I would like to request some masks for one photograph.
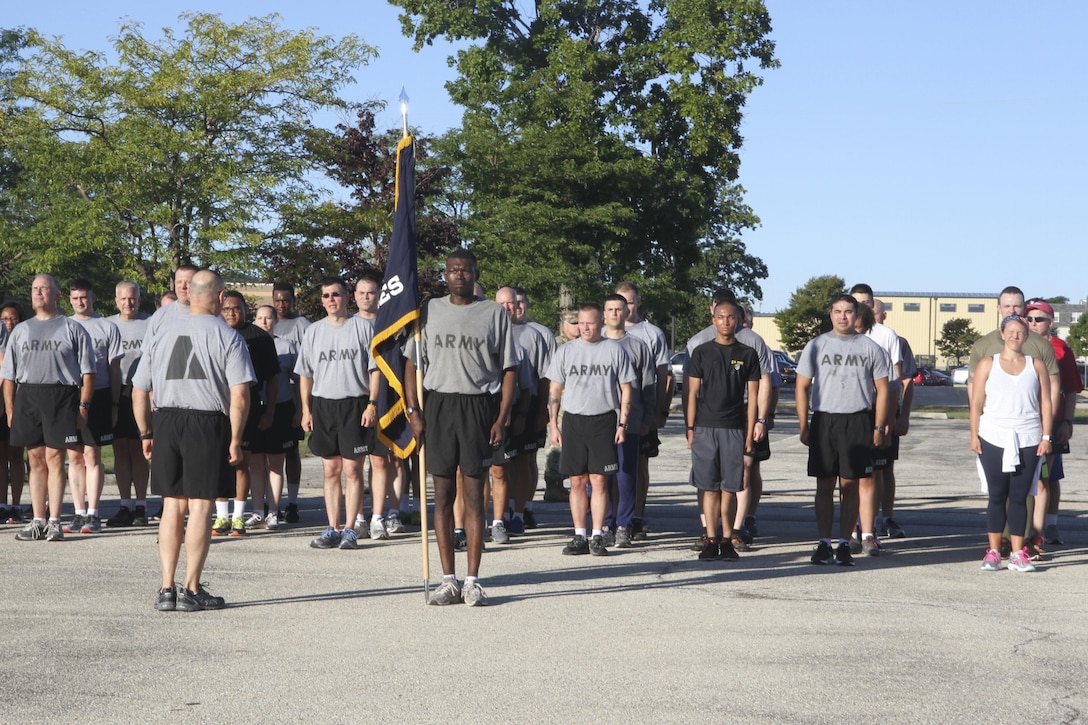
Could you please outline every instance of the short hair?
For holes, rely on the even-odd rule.
[[[380,289],[383,284],[383,279],[378,273],[372,270],[364,270],[358,277],[356,281],[356,285],[360,282],[365,281],[373,283]]]
[[[1010,285],[1006,287],[999,293],[998,298],[1007,294],[1012,294],[1019,295],[1022,299],[1026,299],[1026,298],[1023,292],[1019,287]]]
[[[194,273],[201,271],[199,267],[191,263],[185,263],[180,265],[171,272],[171,280],[175,279],[178,272],[183,271],[190,271]]]
[[[874,294],[872,287],[869,285],[864,283],[860,283],[854,285],[849,292],[852,296],[855,293],[860,293],[867,294],[872,297]]]
[[[736,304],[737,300],[733,291],[727,288],[717,288],[712,295],[712,309],[722,302],[727,301]]]
[[[641,295],[637,284],[631,281],[622,281],[616,285],[615,292],[620,293],[627,291],[633,292],[637,295]]]
[[[337,277],[326,277],[321,280],[319,284],[320,289],[330,286],[339,285],[344,292],[347,292],[348,287],[343,278]]]
[[[599,315],[603,315],[603,308],[600,303],[591,301],[582,303],[579,307],[579,312],[584,311],[595,311]],[[626,304],[626,300],[624,300],[624,304]]]
[[[733,300],[723,299],[715,303],[712,308],[712,312],[717,310],[717,308],[723,305],[729,305],[733,307],[735,316],[738,317],[740,322],[743,322],[743,308]]]
[[[861,323],[863,329],[866,333],[873,328],[876,323],[874,310],[866,305],[858,305],[858,319]]]
[[[80,277],[71,280],[68,285],[69,292],[76,291],[84,291],[92,293],[94,292],[94,288],[92,282],[86,278]]]
[[[617,302],[621,303],[624,307],[626,309],[627,300],[621,295],[617,293],[613,293],[608,295],[604,299],[604,303],[611,301]]]
[[[472,268],[474,276],[478,276],[478,264],[477,259],[473,253],[467,249],[463,248],[457,248],[448,253],[446,259],[448,265],[449,260],[459,259],[469,262]]]
[[[243,309],[246,307],[244,295],[240,292],[236,290],[229,290],[224,293],[224,299],[230,298],[237,299],[242,302]]]
[[[838,293],[831,299],[828,310],[832,309],[837,302],[848,302],[856,313],[858,311],[859,303],[851,294],[843,293]]]
[[[273,293],[278,292],[288,292],[293,299],[295,296],[295,289],[293,284],[284,282],[275,282],[272,288]]]
[[[130,280],[122,280],[115,285],[115,296],[123,286],[133,289],[137,297],[141,297],[141,290],[139,285],[137,282]]]
[[[0,313],[9,308],[14,311],[19,322],[24,321],[24,315],[21,307],[16,301],[8,301],[0,305]]]
[[[254,314],[258,313],[262,309],[266,309],[271,310],[275,322],[277,318],[278,313],[272,305],[268,304],[261,304],[255,309]]]
[[[511,286],[514,290],[517,297],[524,297],[528,306],[529,297],[527,292],[524,287],[516,286]]]

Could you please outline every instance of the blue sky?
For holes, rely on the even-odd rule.
[[[1075,302],[1088,296],[1082,249],[1088,247],[1083,217],[1088,201],[1088,149],[1084,127],[1088,114],[1088,46],[1082,38],[1088,23],[1088,3],[1065,1],[1047,3],[977,2],[869,2],[768,0],[781,67],[768,73],[747,104],[740,180],[763,225],[743,237],[750,251],[769,265],[761,309],[769,313],[787,304],[790,294],[814,274],[839,274],[850,284],[863,281],[884,292],[996,292],[1009,283],[1020,285],[1028,295],[1065,295]],[[363,0],[352,15],[344,3],[319,0],[288,4],[222,0],[210,6],[230,22],[279,11],[287,28],[313,27],[325,34],[355,33],[380,50],[380,57],[356,74],[358,83],[344,95],[361,100],[380,99],[390,103],[383,125],[399,126],[396,98],[403,83],[411,99],[409,121],[424,133],[438,133],[460,122],[460,110],[450,104],[442,83],[454,76],[445,61],[451,50],[438,44],[416,55],[400,32],[396,9],[379,0]],[[140,20],[151,37],[185,10],[202,9],[191,1],[80,3],[56,0],[6,8],[0,27],[28,26],[63,38],[69,47],[106,50],[122,16]]]

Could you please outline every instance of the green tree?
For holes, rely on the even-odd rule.
[[[973,344],[980,338],[981,334],[972,327],[970,321],[964,318],[955,318],[947,321],[942,327],[941,338],[935,341],[938,351],[947,358],[955,360],[955,366],[959,366],[963,357],[968,355]]]
[[[663,326],[673,314],[698,314],[712,288],[725,285],[759,298],[758,280],[767,274],[762,262],[748,254],[739,236],[759,220],[742,201],[743,190],[738,184],[741,111],[747,95],[763,81],[751,68],[775,68],[769,18],[762,2],[751,0],[539,0],[531,4],[505,0],[462,3],[390,0],[403,10],[402,25],[419,47],[440,38],[474,43],[456,53],[459,77],[449,85],[452,100],[464,108],[463,124],[443,141],[448,165],[458,167],[465,207],[458,221],[460,232],[481,258],[481,281],[490,289],[509,282],[527,287],[539,307],[557,304],[561,288],[578,300],[597,299],[622,278],[641,282],[650,317]]]
[[[1088,314],[1082,312],[1070,329],[1066,341],[1076,356],[1080,357],[1088,355]]]
[[[282,211],[315,199],[317,192],[308,176],[312,164],[304,148],[314,111],[348,106],[336,93],[352,80],[351,72],[369,59],[374,51],[355,36],[333,38],[283,29],[275,14],[233,25],[212,14],[182,14],[183,34],[164,27],[161,39],[148,39],[139,23],[125,22],[114,40],[115,65],[101,53],[72,51],[32,30],[28,35],[29,55],[11,84],[26,113],[3,130],[23,173],[13,195],[22,205],[5,219],[0,255],[23,250],[22,275],[45,269],[62,274],[91,260],[139,281],[152,291],[163,289],[171,268],[190,259],[240,277],[259,274],[264,263],[260,246],[280,232]]]
[[[1053,305],[1058,304],[1068,304],[1069,298],[1066,296],[1059,295],[1054,297],[1046,298],[1045,297],[1046,301]]]
[[[832,275],[825,275],[811,278],[793,293],[786,308],[775,314],[775,323],[779,330],[781,341],[786,350],[794,353],[801,350],[813,338],[832,329],[829,313],[833,296],[845,291],[845,281],[840,277]]]

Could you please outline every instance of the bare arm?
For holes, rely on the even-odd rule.
[[[133,413],[137,428],[142,438],[141,443],[142,451],[145,458],[151,461],[153,446],[153,439],[144,437],[153,434],[152,425],[150,393],[134,387],[132,393]]]
[[[981,445],[979,437],[979,424],[985,401],[985,386],[991,370],[993,361],[991,357],[979,360],[969,384],[970,424],[970,449],[977,454],[981,454]]]
[[[614,441],[617,445],[621,445],[624,441],[626,433],[626,424],[635,425],[638,423],[630,421],[630,416],[632,389],[631,383],[620,383],[621,399],[619,418]]]
[[[685,376],[684,391],[684,398],[686,401],[684,408],[686,427],[686,437],[689,449],[691,448],[697,412],[698,400],[702,379],[689,376]]]
[[[549,427],[551,430],[550,438],[555,445],[561,446],[561,433],[559,429],[558,420],[559,410],[564,388],[562,383],[551,381],[549,388],[547,407],[549,415]]]
[[[242,451],[241,446],[245,423],[249,410],[250,402],[249,383],[243,383],[230,387],[230,399],[229,416],[231,427],[231,437],[228,461],[231,465],[237,465],[242,462]]]
[[[800,439],[803,444],[807,446],[809,436],[808,421],[809,394],[812,383],[812,379],[798,374],[796,377],[795,389],[796,411],[800,427]]]
[[[302,415],[301,424],[304,431],[312,432],[313,428],[313,423],[311,407],[312,401],[313,378],[301,376],[299,380],[299,390],[302,406]]]

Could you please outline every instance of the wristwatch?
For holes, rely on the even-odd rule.
[[[406,407],[405,411],[407,416],[411,416],[414,413],[418,412],[418,409],[414,407],[410,406]]]

